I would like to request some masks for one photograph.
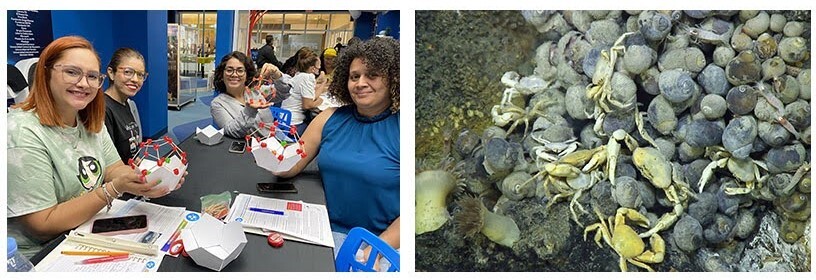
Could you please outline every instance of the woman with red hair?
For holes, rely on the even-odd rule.
[[[16,239],[20,250],[24,255],[31,256],[41,249],[43,244],[63,232],[75,228],[88,220],[106,206],[110,209],[111,202],[125,193],[153,198],[167,195],[166,189],[152,189],[159,182],[143,182],[141,177],[121,161],[107,131],[104,127],[105,109],[105,98],[101,90],[105,77],[100,70],[101,61],[90,42],[83,38],[75,36],[67,36],[55,40],[44,49],[40,57],[30,95],[24,102],[14,107],[8,114],[8,139],[7,146],[8,184],[7,201],[8,235]]]

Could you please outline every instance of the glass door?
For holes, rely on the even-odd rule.
[[[216,12],[208,11],[200,11],[196,12],[178,12],[179,21],[178,38],[179,61],[178,70],[179,79],[177,95],[175,99],[170,95],[169,99],[169,107],[179,110],[184,105],[195,101],[199,94],[208,95],[212,93],[208,82],[215,67],[215,42]]]

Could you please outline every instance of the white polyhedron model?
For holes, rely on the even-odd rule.
[[[252,134],[258,133],[263,127],[269,127],[270,130],[269,135],[263,138],[247,135],[246,139],[250,144],[249,150],[253,155],[257,165],[272,172],[282,172],[290,170],[301,159],[307,157],[304,148],[304,142],[300,139],[295,126],[289,126],[289,134],[293,137],[290,138],[280,131],[276,131],[279,124],[277,120],[272,124],[259,123],[259,127]]]
[[[182,230],[180,237],[182,241],[184,249],[191,258],[199,265],[216,271],[220,271],[232,261],[237,258],[247,243],[246,236],[240,223],[234,221],[226,224],[207,214],[203,214],[201,220]]]
[[[188,164],[185,151],[184,153],[178,146],[174,144],[171,138],[166,136],[161,139],[155,140],[149,139],[140,143],[138,151],[133,158],[129,159],[128,164],[139,174],[144,177],[145,182],[162,181],[153,188],[165,188],[168,192],[174,190],[176,186],[184,175]],[[160,156],[160,147],[167,145],[171,146],[171,151],[164,157]],[[152,149],[154,153],[149,152]]]
[[[217,144],[221,142],[224,134],[224,128],[216,130],[212,125],[209,125],[203,129],[196,127],[196,138],[203,144],[211,146]]]

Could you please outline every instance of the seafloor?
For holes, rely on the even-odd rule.
[[[483,168],[478,168],[485,156],[472,158],[456,154],[457,138],[465,132],[481,136],[485,128],[493,125],[490,108],[499,103],[504,89],[501,78],[506,71],[517,71],[522,77],[533,74],[536,47],[546,40],[559,40],[541,34],[516,11],[416,11],[416,141],[417,173],[436,165],[445,158],[453,158],[455,164],[479,170],[464,171],[465,177],[487,177]],[[619,271],[619,256],[604,243],[599,248],[592,239],[592,234],[584,241],[584,229],[571,220],[567,203],[556,203],[548,208],[546,199],[530,197],[516,201],[501,199],[496,181],[488,185],[491,190],[478,194],[468,191],[466,187],[457,188],[447,198],[447,209],[453,216],[461,210],[456,201],[466,196],[478,196],[487,203],[487,208],[512,218],[521,230],[520,239],[511,247],[500,246],[481,234],[465,237],[451,219],[439,229],[416,236],[416,270],[421,271]],[[674,242],[671,229],[660,233],[666,241],[666,255],[662,262],[649,265],[657,271],[811,271],[810,221],[808,217],[803,237],[791,244],[781,240],[781,217],[772,202],[758,202],[750,206],[755,221],[754,232],[746,238],[734,238],[715,244],[707,243],[692,253],[680,250]],[[810,49],[810,12],[796,14],[801,19],[806,19],[808,28],[804,36]],[[585,225],[597,221],[597,217],[583,213],[580,218]],[[629,271],[644,271],[630,264]],[[507,140],[519,142],[520,134]],[[810,147],[808,138],[807,154],[809,162]],[[810,198],[806,203],[810,208]]]

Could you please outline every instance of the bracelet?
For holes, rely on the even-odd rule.
[[[109,212],[112,206],[112,201],[113,199],[109,192],[107,191],[106,184],[103,184],[101,188],[102,188],[105,194],[106,198],[106,208],[107,206],[106,213],[108,213]]]
[[[104,196],[104,194],[101,194],[97,192],[94,193],[98,194],[96,196],[100,198],[104,203],[107,203],[107,201]],[[102,189],[100,188],[102,187],[98,188],[97,189]],[[95,192],[97,190],[95,189],[94,189]]]
[[[115,187],[115,183],[114,185],[113,181],[111,181],[109,182],[110,186],[113,190],[116,195],[116,198],[121,198],[123,194],[124,193],[120,193]]]

